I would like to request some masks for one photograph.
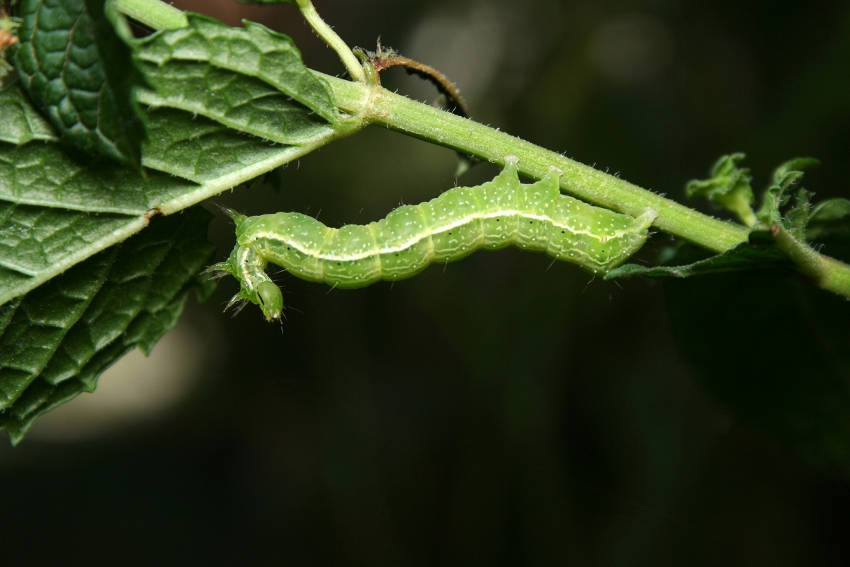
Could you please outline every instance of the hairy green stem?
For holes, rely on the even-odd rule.
[[[359,61],[345,42],[320,16],[313,5],[311,0],[296,0],[298,6],[303,16],[313,29],[325,43],[335,51],[341,60],[352,79],[359,82],[366,81],[365,73]]]
[[[770,230],[778,248],[792,260],[803,274],[813,279],[819,287],[837,294],[850,298],[850,266],[830,257],[820,254],[804,242],[799,241],[786,229],[778,224],[773,224]]]

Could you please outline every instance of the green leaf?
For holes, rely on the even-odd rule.
[[[140,163],[140,146],[144,130],[131,96],[132,88],[142,85],[142,79],[133,62],[130,48],[122,42],[105,13],[103,0],[21,0],[19,7],[22,23],[19,33],[20,43],[14,59],[24,89],[54,127],[64,142],[86,153],[103,155],[120,162],[136,166]]]
[[[850,266],[819,251],[823,244],[840,253],[847,250],[850,243],[850,234],[844,222],[829,222],[843,219],[850,211],[850,201],[839,200],[813,206],[810,202],[814,194],[799,186],[805,169],[819,162],[812,158],[795,158],[782,164],[774,171],[771,185],[765,190],[761,206],[754,216],[758,221],[747,245],[741,245],[726,253],[684,264],[647,267],[636,265],[626,265],[608,274],[609,278],[637,275],[684,278],[710,273],[745,270],[768,267],[783,256],[800,272],[821,288],[850,298]],[[722,196],[735,192],[751,194],[749,171],[738,166],[744,154],[734,154],[720,159],[712,170],[713,178],[707,181],[689,183],[689,193],[703,193],[710,196],[720,187]],[[821,239],[821,246],[814,248],[806,241],[815,236]],[[759,244],[759,240],[768,241],[766,245]]]
[[[151,111],[148,118],[150,137],[143,145],[143,165],[150,169],[142,174],[111,163],[84,163],[65,153],[57,143],[31,143],[50,139],[50,129],[16,86],[3,89],[0,107],[0,123],[12,125],[0,146],[0,304],[29,291],[77,263],[145,228],[152,214],[175,212],[291,161],[331,140],[337,134],[306,107],[290,100],[252,77],[207,66],[200,75],[224,80],[229,104],[216,104],[202,112],[213,120],[166,108]],[[292,111],[281,113],[287,118],[271,117],[269,105],[278,104]],[[173,95],[181,90],[179,86],[160,85],[160,90]],[[266,134],[273,140],[288,140],[292,145],[275,144],[256,137]],[[223,124],[236,125],[254,135],[244,135]],[[178,75],[158,76],[163,81],[179,82]],[[280,40],[283,52],[291,47],[290,40]],[[270,44],[279,38],[269,35],[266,48],[274,52]],[[196,70],[204,66],[200,63],[188,63]],[[240,92],[239,79],[248,81]],[[202,18],[202,26],[211,23]],[[264,117],[267,124],[259,126]]]
[[[3,120],[3,126],[0,130],[0,142],[6,142],[14,144],[24,144],[33,140],[46,141],[56,141],[57,137],[49,123],[29,104],[25,102],[24,96],[17,81],[0,90],[0,116]]]
[[[151,172],[147,178],[123,167],[109,165],[93,168],[74,160],[57,144],[29,144],[21,146],[0,145],[0,199],[9,203],[96,213],[115,213],[127,215],[142,215],[170,197],[195,189],[194,184]]]
[[[769,226],[775,223],[780,223],[791,231],[797,238],[803,238],[802,232],[808,219],[809,198],[811,194],[802,189],[797,189],[795,206],[787,213],[787,217],[783,217],[782,210],[790,201],[792,197],[792,191],[804,175],[804,170],[819,163],[817,159],[806,157],[798,157],[787,161],[776,168],[772,176],[772,183],[764,192],[761,205],[756,213],[757,218],[762,224]]]
[[[101,164],[96,168],[80,163],[69,156],[56,144],[33,143],[17,146],[0,143],[0,304],[29,291],[79,262],[143,229],[155,212],[173,213],[305,154],[311,147],[271,145],[259,139],[239,134],[203,118],[193,119],[185,113],[164,109],[152,113],[150,119],[151,138],[145,145],[144,165],[165,172],[149,171],[143,175],[119,165]]]
[[[330,133],[333,128],[306,107],[261,80],[201,63],[173,60],[160,66],[147,63],[144,68],[146,74],[157,87],[157,91],[141,91],[139,97],[141,102],[153,108],[166,107],[182,110],[210,118],[225,126],[282,144],[300,144]]]
[[[194,118],[183,112],[167,109],[151,112],[149,122],[149,139],[143,147],[143,164],[148,167],[208,186],[223,186],[229,178],[257,168],[267,170],[263,164],[290,161],[289,155],[303,153],[297,145],[288,146],[272,144],[251,136],[241,134],[212,121],[200,117]],[[311,142],[328,138],[334,131],[324,131],[324,137],[313,138]],[[172,209],[169,203],[154,205],[162,209]],[[217,192],[234,186],[232,182],[228,187],[224,187]]]
[[[783,223],[796,238],[805,241],[806,235],[806,228],[811,215],[811,200],[814,194],[801,187],[794,196],[794,206],[787,211],[784,216]]]
[[[83,391],[93,390],[99,372],[135,345],[149,350],[180,313],[190,277],[208,262],[207,248],[201,246],[205,230],[198,224],[195,236],[168,231],[186,217],[151,218],[172,214],[304,155],[339,135],[317,112],[265,80],[201,61],[171,59],[160,64],[144,62],[152,88],[141,95],[153,107],[148,114],[149,137],[142,145],[142,171],[112,162],[88,160],[78,152],[69,154],[18,84],[8,84],[0,93],[0,253],[0,424],[18,441],[36,416]],[[297,81],[290,89],[315,106],[331,102],[329,91],[301,63],[289,39],[267,31],[260,33],[266,71],[288,60],[287,72],[278,72],[278,79]],[[223,45],[224,49],[243,49],[259,28]],[[161,52],[163,46],[154,42],[135,44],[143,57],[150,45]],[[220,25],[201,18],[201,27]]]
[[[842,198],[834,198],[820,202],[812,209],[810,221],[825,222],[840,220],[850,216],[850,200]]]
[[[340,118],[328,85],[304,66],[298,49],[289,37],[252,22],[244,22],[244,28],[233,28],[206,16],[195,14],[187,14],[190,27],[159,32],[141,41],[143,48],[139,55],[143,61],[161,66],[173,61],[207,63],[216,68],[257,78],[312,110],[327,122],[334,123]]]
[[[20,299],[0,307],[0,425],[16,444],[39,415],[84,391],[94,391],[99,374],[128,351],[137,347],[148,353],[159,338],[176,323],[190,289],[208,292],[196,277],[209,261],[214,248],[205,240],[210,214],[197,207],[183,214],[156,220],[142,233],[87,260]]]
[[[754,196],[751,184],[752,178],[748,169],[737,165],[746,157],[742,152],[722,156],[712,167],[709,178],[704,180],[692,180],[687,183],[686,190],[688,197],[703,197],[734,213],[748,226],[754,225],[756,221],[752,208]]]
[[[749,242],[741,244],[726,252],[705,258],[693,259],[700,254],[700,250],[687,246],[666,253],[666,263],[677,263],[677,265],[644,266],[635,264],[625,264],[608,272],[605,276],[605,280],[637,276],[661,278],[685,278],[701,275],[748,270],[787,269],[791,267],[790,261],[774,246],[772,237],[765,230],[751,234]]]
[[[835,198],[823,201],[815,205],[812,209],[806,229],[806,239],[810,241],[819,240],[836,236],[850,243],[850,200],[841,198]]]

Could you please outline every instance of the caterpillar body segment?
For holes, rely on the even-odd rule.
[[[508,164],[496,178],[479,186],[454,188],[427,202],[398,207],[381,220],[364,225],[347,225],[334,229],[307,215],[286,212],[249,217],[232,214],[236,225],[237,245],[227,262],[216,267],[235,276],[242,284],[236,299],[243,299],[259,305],[268,320],[279,319],[282,307],[282,296],[264,271],[268,262],[281,266],[297,277],[341,288],[358,288],[383,280],[395,281],[413,276],[432,263],[458,260],[481,248],[493,250],[513,245],[526,250],[543,252],[557,259],[575,263],[595,273],[603,273],[618,265],[641,247],[647,237],[647,229],[658,214],[649,208],[637,218],[596,207],[560,193],[557,173],[553,171],[543,179],[531,184],[520,183],[515,163]]]

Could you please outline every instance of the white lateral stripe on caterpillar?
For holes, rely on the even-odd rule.
[[[496,178],[479,186],[454,188],[427,202],[399,207],[380,220],[366,225],[346,225],[337,229],[328,227],[311,217],[298,213],[280,213],[250,217],[234,215],[237,231],[237,245],[228,261],[214,267],[234,275],[242,284],[237,298],[259,304],[268,320],[280,318],[283,297],[264,271],[267,261],[279,265],[298,277],[344,288],[362,287],[382,279],[394,281],[414,275],[431,263],[457,260],[480,248],[493,249],[514,245],[527,250],[542,251],[558,259],[572,262],[594,272],[604,272],[616,266],[637,250],[647,238],[647,230],[658,214],[650,208],[637,218],[596,207],[560,193],[557,172],[531,184],[522,184],[519,180],[515,161],[507,160],[507,165]]]
[[[508,210],[478,215],[472,215],[455,221],[451,224],[439,227],[423,235],[415,237],[398,245],[349,255],[337,255],[317,249],[310,250],[302,247],[298,241],[281,234],[267,231],[258,231],[253,234],[251,239],[246,241],[243,245],[248,246],[254,241],[261,239],[279,239],[304,254],[310,256],[315,256],[327,261],[356,261],[377,254],[381,255],[403,251],[436,234],[440,234],[465,225],[475,220],[483,220],[514,216],[521,218],[550,223],[554,227],[568,231],[574,235],[583,235],[597,240],[602,244],[611,239],[623,236],[628,231],[622,230],[616,231],[613,236],[597,234],[585,229],[576,229],[567,224],[560,224],[547,216]]]

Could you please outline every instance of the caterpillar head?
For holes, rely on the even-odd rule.
[[[270,281],[263,281],[256,288],[257,303],[261,309],[267,321],[271,322],[280,320],[283,309],[283,299],[281,291],[277,285]]]
[[[268,322],[281,320],[284,305],[281,290],[275,285],[264,271],[265,263],[251,248],[237,245],[226,262],[212,266],[211,270],[218,274],[229,274],[235,277],[240,283],[240,290],[231,300],[226,308],[226,310],[240,303],[248,302],[256,304],[261,310]]]
[[[265,318],[268,322],[280,321],[283,314],[283,299],[281,291],[275,284],[270,281],[264,281],[259,284],[256,289],[248,289],[244,284],[238,293],[232,297],[225,309],[225,311],[235,308],[237,315],[245,305],[249,303],[255,303],[261,310]]]

